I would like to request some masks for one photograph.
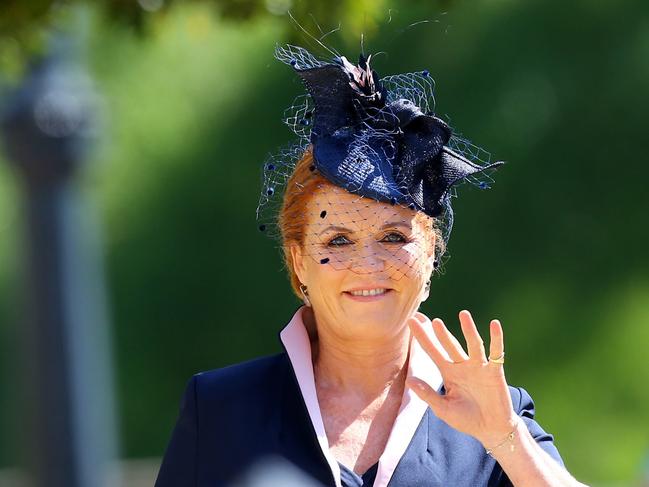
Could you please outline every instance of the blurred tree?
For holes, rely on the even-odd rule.
[[[356,35],[361,32],[370,37],[375,33],[381,23],[391,21],[397,10],[389,8],[388,0],[344,0],[336,2],[323,2],[319,0],[213,0],[189,0],[181,3],[202,3],[210,5],[222,19],[239,23],[250,21],[258,17],[284,15],[290,11],[295,21],[293,39],[304,39],[304,33],[299,24],[307,25],[311,35],[320,37],[344,25],[338,36],[348,42],[358,42]],[[51,27],[63,24],[70,8],[80,4],[89,4],[88,0],[4,0],[0,6],[0,75],[13,80],[19,78],[31,58],[43,50],[44,34]],[[149,30],[151,18],[166,15],[178,0],[99,0],[90,4],[101,10],[103,16],[113,22],[130,27],[139,35],[146,35]],[[430,12],[431,8],[446,8],[453,0],[438,0],[433,3],[422,0],[410,1],[402,15],[402,22]]]
[[[649,104],[649,3],[641,0],[563,2],[559,0],[443,2],[380,1],[376,2],[223,2],[212,0],[166,3],[153,1],[99,1],[91,51],[93,69],[110,104],[111,118],[106,143],[97,159],[104,162],[99,186],[108,226],[107,256],[117,340],[124,454],[135,457],[161,454],[174,421],[183,384],[192,373],[278,350],[275,333],[298,303],[290,294],[276,247],[257,232],[254,217],[260,163],[266,154],[291,137],[278,118],[302,88],[291,71],[271,58],[274,42],[291,41],[325,54],[284,12],[289,8],[297,21],[316,38],[342,25],[325,41],[350,57],[358,55],[361,32],[368,52],[387,51],[374,66],[381,75],[429,67],[436,80],[437,112],[474,141],[508,161],[489,194],[461,190],[446,275],[436,280],[424,313],[445,318],[457,333],[456,313],[462,306],[474,310],[481,322],[497,315],[505,327],[510,383],[526,387],[536,400],[538,418],[555,436],[566,461],[584,481],[615,484],[632,479],[649,441],[641,424],[649,423],[649,368],[644,367],[649,319],[649,231],[644,224],[649,207],[646,189],[649,167],[644,162],[646,108]],[[11,238],[9,182],[0,172],[0,279],[0,326],[10,321],[15,286],[6,277],[15,261]],[[56,11],[16,14],[11,24],[2,10],[3,42],[23,60],[22,31],[34,34],[64,18],[66,2],[57,2]],[[9,442],[0,453],[0,463],[9,461]],[[5,4],[33,11],[22,2]]]
[[[350,21],[354,24],[370,21],[379,13],[386,10],[386,0],[345,0],[333,3],[328,3],[314,0],[247,0],[189,0],[182,3],[211,3],[222,18],[228,20],[243,21],[250,20],[258,16],[271,14],[282,15],[290,10],[298,17],[309,15],[326,24]],[[36,30],[49,24],[58,10],[77,3],[84,3],[84,0],[4,0],[1,7],[0,28],[0,35],[4,36]],[[102,8],[109,18],[139,27],[143,26],[148,14],[154,12],[164,13],[181,0],[100,0],[93,3]],[[419,0],[410,2],[409,8],[430,10],[431,3]],[[452,0],[440,0],[432,4],[439,6],[448,6]]]

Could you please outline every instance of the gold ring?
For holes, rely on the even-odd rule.
[[[494,358],[489,357],[489,361],[495,363],[500,364],[504,364],[504,358],[505,354],[503,351],[502,355],[497,358],[493,359]]]

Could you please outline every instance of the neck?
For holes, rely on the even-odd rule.
[[[385,395],[392,391],[400,396],[404,386],[408,365],[410,334],[408,327],[404,326],[396,337],[370,340],[366,337],[356,339],[344,338],[328,332],[325,326],[318,329],[317,336],[313,335],[314,326],[304,323],[311,329],[313,358],[315,379],[319,387],[331,389],[342,394],[350,394],[363,397],[369,400]]]

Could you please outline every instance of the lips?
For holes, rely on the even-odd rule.
[[[368,289],[349,291],[349,294],[351,294],[355,296],[371,296],[380,295],[385,293],[390,290],[389,289],[383,288],[376,288],[372,289]]]
[[[367,287],[352,289],[344,292],[343,294],[349,298],[356,301],[363,302],[374,301],[383,299],[387,296],[391,295],[394,289],[378,286],[380,287]]]

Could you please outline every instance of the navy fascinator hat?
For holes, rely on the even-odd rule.
[[[300,46],[276,46],[275,57],[293,68],[304,84],[306,92],[296,98],[285,114],[285,121],[300,140],[270,156],[264,165],[262,191],[257,212],[260,230],[271,233],[278,205],[271,200],[282,196],[282,190],[300,156],[311,145],[315,170],[332,183],[350,193],[392,205],[398,205],[422,212],[436,220],[446,244],[450,235],[453,219],[451,200],[455,195],[455,187],[466,181],[482,189],[489,188],[491,181],[490,173],[504,162],[490,162],[490,155],[457,134],[434,113],[434,81],[428,71],[399,74],[380,78],[370,65],[372,56],[359,55],[358,65],[351,64],[344,56],[335,55],[331,61],[321,61]]]

